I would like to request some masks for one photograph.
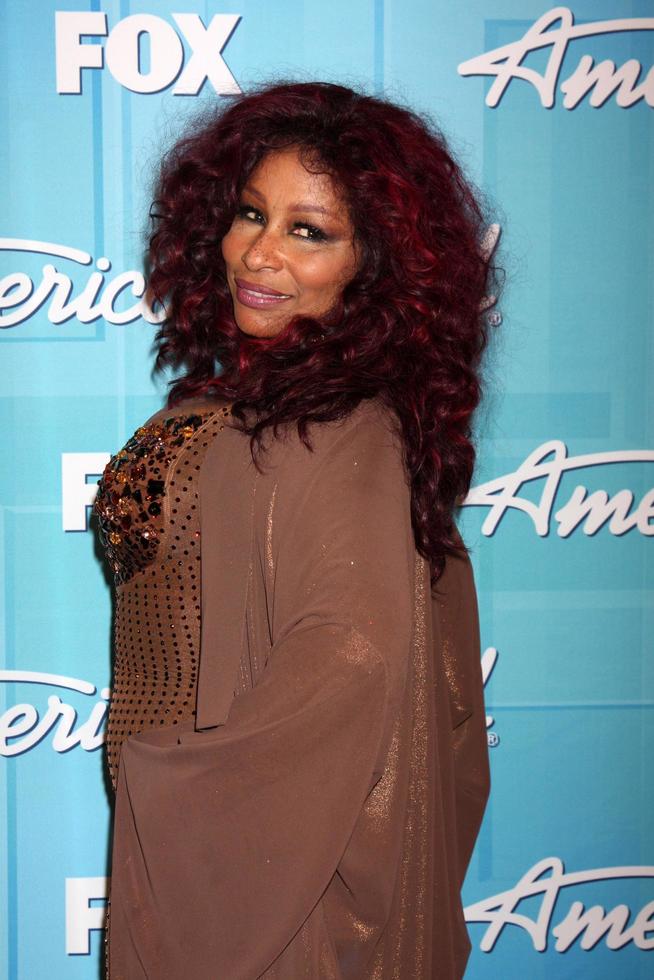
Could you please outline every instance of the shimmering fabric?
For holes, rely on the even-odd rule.
[[[197,483],[201,538],[201,633],[197,715],[174,725],[149,725],[123,742],[117,784],[111,898],[111,979],[127,980],[461,980],[470,950],[459,894],[485,806],[489,785],[476,592],[469,559],[449,559],[435,595],[430,594],[427,564],[415,549],[401,443],[387,410],[373,400],[363,404],[346,420],[310,429],[314,452],[308,452],[292,427],[269,440],[261,471],[252,465],[248,439],[228,422],[207,447]],[[162,572],[175,561],[161,549]]]

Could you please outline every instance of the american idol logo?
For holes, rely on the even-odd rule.
[[[618,950],[630,943],[643,950],[654,950],[653,921],[654,901],[649,901],[634,914],[627,904],[619,904],[608,910],[596,903],[586,908],[588,886],[600,882],[623,880],[650,881],[654,886],[654,866],[633,866],[597,868],[567,873],[560,857],[547,857],[535,864],[512,888],[465,907],[466,922],[488,924],[478,947],[486,953],[492,950],[505,928],[512,927],[527,933],[536,952],[547,950],[550,935],[555,938],[554,950],[563,954],[578,941],[581,949],[590,951],[603,939],[609,949]],[[528,912],[518,908],[520,903],[531,899]],[[572,899],[564,915],[562,906],[566,895]]]
[[[59,692],[65,691],[67,700],[63,700],[57,692],[46,696],[45,707],[28,702],[17,703],[0,714],[0,756],[11,757],[22,755],[42,743],[47,737],[51,737],[51,748],[58,753],[64,753],[78,747],[91,752],[102,745],[110,692],[109,688],[104,688],[98,693],[96,686],[87,681],[52,673],[20,670],[0,670],[0,685],[14,684],[29,685],[44,693],[53,689]],[[76,708],[69,700],[79,703],[82,695],[82,705]]]
[[[635,32],[654,31],[654,17],[624,18],[575,24],[573,12],[568,7],[556,7],[541,16],[520,39],[462,62],[457,68],[461,76],[486,76],[495,78],[484,100],[489,107],[496,107],[512,82],[517,79],[526,82],[536,90],[544,107],[551,108],[555,103],[557,86],[568,51],[577,52],[584,39]],[[570,110],[576,108],[589,93],[591,107],[602,107],[612,95],[620,108],[629,108],[643,99],[649,107],[654,106],[654,69],[650,69],[641,81],[642,65],[633,57],[617,67],[615,61],[607,58],[597,64],[591,55],[582,52],[574,71],[561,82],[560,90],[563,94],[563,108]],[[545,69],[541,72],[522,63],[529,54],[550,49]]]
[[[609,533],[619,536],[635,529],[645,536],[654,536],[654,489],[649,489],[634,509],[634,493],[625,487],[611,496],[604,488],[591,492],[579,482],[568,499],[557,506],[557,498],[564,473],[617,464],[654,462],[654,450],[634,450],[612,451],[569,456],[564,441],[553,439],[538,446],[515,471],[490,480],[471,489],[463,503],[467,506],[481,506],[490,508],[481,529],[485,535],[493,534],[502,518],[511,510],[522,512],[531,520],[537,535],[545,536],[549,533],[553,516],[558,526],[556,531],[560,537],[567,537],[582,524],[585,535],[594,535],[607,523]],[[525,485],[537,479],[543,481],[539,500],[533,501],[519,492]]]
[[[22,755],[35,748],[49,738],[51,747],[56,753],[64,753],[78,747],[88,752],[98,749],[104,743],[104,729],[111,693],[109,688],[99,689],[89,681],[57,674],[22,670],[0,670],[0,685],[14,684],[29,685],[44,694],[45,706],[27,701],[15,704],[0,715],[0,756],[13,757]],[[493,648],[487,648],[481,662],[484,685],[488,681],[497,660],[497,651]],[[499,736],[488,731],[489,745],[499,744]],[[494,723],[494,717],[486,715],[486,725],[489,729]],[[66,692],[67,701],[59,695],[62,691]]]
[[[61,244],[17,238],[0,238],[0,252],[13,253],[18,256],[37,255],[51,260],[42,265],[38,276],[19,268],[0,278],[0,328],[13,327],[25,322],[43,308],[47,308],[47,319],[53,324],[61,324],[75,318],[82,323],[90,323],[102,318],[113,324],[127,324],[141,317],[154,324],[163,319],[163,310],[153,311],[145,299],[146,284],[142,272],[135,270],[113,273],[110,260],[103,256],[95,259],[87,251]]]

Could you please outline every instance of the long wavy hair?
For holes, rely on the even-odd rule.
[[[248,434],[255,464],[265,428],[296,422],[299,436],[309,448],[308,424],[344,418],[364,399],[376,397],[396,412],[411,489],[411,512],[416,548],[430,563],[432,587],[441,575],[447,553],[467,552],[454,522],[455,510],[469,490],[476,456],[471,437],[472,416],[481,398],[481,356],[489,338],[485,309],[498,297],[498,269],[485,246],[487,227],[481,195],[463,173],[436,124],[393,102],[327,82],[276,82],[235,97],[195,123],[163,158],[151,213],[154,224],[148,252],[150,299],[164,306],[166,316],[156,337],[156,368],[181,367],[184,372],[170,384],[169,405],[209,391],[230,400],[237,424]],[[220,246],[238,208],[240,191],[254,168],[270,150],[296,146],[307,166],[319,165],[345,197],[361,254],[358,271],[330,312],[321,318],[295,316],[276,337],[262,339],[245,335],[236,324]]]

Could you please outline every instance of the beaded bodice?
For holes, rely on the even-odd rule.
[[[99,521],[100,536],[115,576],[114,647],[114,671],[106,740],[109,774],[115,788],[121,748],[124,739],[148,726],[176,724],[193,716],[199,651],[200,621],[200,529],[198,484],[202,461],[209,445],[229,415],[229,406],[159,419],[138,429],[122,450],[110,459],[100,480],[94,508]]]

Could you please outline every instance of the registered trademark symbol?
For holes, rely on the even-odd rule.
[[[495,747],[500,744],[500,739],[499,735],[495,732],[487,732],[487,742],[489,747]]]

